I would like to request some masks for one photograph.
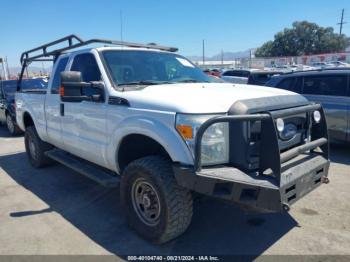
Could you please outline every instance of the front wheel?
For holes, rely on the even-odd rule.
[[[53,162],[52,160],[48,158],[45,154],[46,151],[48,151],[53,148],[53,146],[41,140],[34,126],[30,126],[26,128],[25,135],[25,144],[26,152],[31,164],[35,167],[38,168],[45,166]]]
[[[137,232],[142,237],[153,242],[161,244],[171,240],[184,233],[191,221],[193,207],[192,196],[189,191],[179,186],[174,177],[172,169],[171,162],[161,157],[155,156],[149,156],[134,161],[129,164],[123,172],[121,184],[121,195],[126,213],[129,226]]]

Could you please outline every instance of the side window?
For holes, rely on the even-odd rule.
[[[72,65],[70,71],[77,71],[81,72],[83,82],[97,81],[101,81],[101,74],[99,69],[95,58],[92,54],[86,53],[87,54],[82,54],[78,55],[75,57]],[[89,96],[97,95],[100,91],[98,89],[90,88],[83,88],[82,91],[82,95]]]
[[[232,76],[233,71],[227,71],[223,73],[223,76]]]
[[[305,77],[304,80],[303,90],[304,94],[312,94],[332,96],[345,96],[347,92],[347,77],[344,75],[330,75],[326,76],[315,76]]]
[[[303,78],[301,77],[297,77],[295,81],[294,88],[295,89],[291,91],[301,94],[302,94],[302,92]]]
[[[242,71],[240,74],[241,77],[249,77],[250,76],[250,72],[246,71]]]
[[[240,77],[244,76],[242,75],[244,74],[240,71],[231,71],[231,76]]]
[[[295,81],[297,79],[290,77],[292,78],[287,78],[283,80],[278,84],[278,88],[279,88],[291,91],[296,92],[294,87]]]
[[[60,86],[60,73],[65,70],[68,61],[68,57],[63,57],[65,58],[60,59],[56,68],[55,75],[54,73],[51,89],[51,93],[54,94],[58,94],[58,90]]]
[[[96,81],[100,81],[101,79],[101,74],[94,56],[91,54],[80,54],[75,57],[71,68],[70,71],[80,71],[82,75],[82,80],[85,82]]]

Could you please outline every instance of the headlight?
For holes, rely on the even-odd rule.
[[[228,163],[229,157],[229,132],[228,123],[216,123],[209,127],[204,134],[202,140],[201,160],[203,165],[212,165],[219,164]],[[176,128],[185,141],[191,151],[194,157],[194,153],[195,139],[197,131],[202,124],[209,119],[218,115],[197,115],[177,114],[176,121]]]
[[[284,128],[284,120],[282,118],[278,118],[276,121],[276,127],[279,132],[283,132]]]
[[[313,113],[313,117],[315,122],[318,123],[321,121],[321,115],[320,111],[314,111]]]

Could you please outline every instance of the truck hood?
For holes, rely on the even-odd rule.
[[[254,99],[261,98],[283,96],[297,96],[301,97],[300,95],[292,92],[275,88],[259,86],[224,83],[183,83],[179,84],[175,84],[157,85],[149,86],[140,90],[130,91],[123,92],[123,97],[127,99],[132,107],[145,109],[184,113],[222,113],[227,112],[234,103],[240,100]]]

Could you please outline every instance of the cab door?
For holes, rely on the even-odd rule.
[[[106,104],[105,99],[101,98],[100,100],[96,100],[76,102],[61,102],[64,109],[64,114],[62,117],[62,136],[65,149],[73,154],[97,164],[104,166],[106,162],[104,157],[105,153],[107,137],[106,126]],[[91,53],[83,53],[75,55],[69,71],[77,71],[81,72],[83,82],[97,81],[101,81],[101,74],[94,55]],[[82,91],[85,96],[91,97],[96,94],[97,89],[83,88]]]

